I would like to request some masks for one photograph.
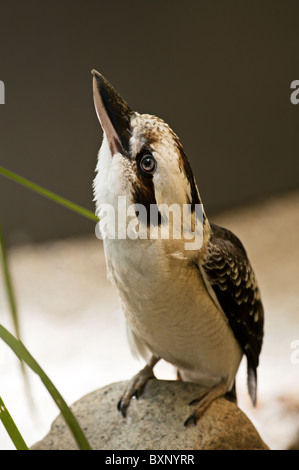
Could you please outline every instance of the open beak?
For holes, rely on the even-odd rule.
[[[131,131],[130,120],[133,113],[127,104],[112,86],[100,73],[95,70],[92,70],[93,80],[93,90],[94,102],[97,115],[103,130],[107,138],[112,157],[116,153],[120,153],[128,157],[129,155],[129,140],[131,136]]]

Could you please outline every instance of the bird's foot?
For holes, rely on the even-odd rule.
[[[146,365],[143,369],[134,376],[129,383],[119,401],[117,406],[118,410],[122,413],[123,417],[126,417],[126,412],[132,398],[138,399],[142,394],[144,390],[146,384],[150,379],[154,379],[155,377],[153,373],[153,367],[150,365]]]
[[[194,410],[186,420],[183,426],[187,426],[191,424],[196,425],[197,422],[203,415],[210,406],[213,401],[222,396],[224,396],[227,390],[226,382],[221,382],[211,389],[207,390],[203,392],[196,398],[188,404],[191,405],[197,404]]]

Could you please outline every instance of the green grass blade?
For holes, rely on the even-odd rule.
[[[92,450],[77,420],[63,398],[54,385],[45,373],[20,340],[16,339],[7,329],[0,325],[0,336],[13,351],[17,355],[19,359],[24,361],[40,378],[60,410],[78,445],[81,450]]]
[[[20,326],[16,298],[14,291],[8,263],[6,246],[2,228],[0,223],[0,263],[2,266],[4,278],[4,282],[5,286],[13,324],[16,337],[20,340]],[[21,370],[23,375],[26,392],[29,402],[33,409],[33,402],[30,389],[28,378],[25,367],[23,362],[21,360]]]
[[[32,182],[27,179],[20,176],[15,173],[0,166],[0,175],[1,175],[29,189],[57,203],[95,222],[99,220],[97,216],[93,212],[58,195]]]
[[[13,322],[16,336],[20,340],[20,329],[18,315],[16,300],[15,296],[12,282],[8,265],[6,246],[2,228],[0,223],[0,258],[3,271],[5,285],[9,304]]]
[[[0,419],[2,422],[7,432],[15,446],[17,450],[28,450],[28,448],[21,434],[12,418],[5,405],[1,397],[0,398]]]

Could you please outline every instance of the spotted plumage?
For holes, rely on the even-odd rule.
[[[124,416],[132,397],[140,394],[148,380],[153,377],[153,367],[161,358],[176,366],[180,379],[198,383],[208,389],[192,403],[197,405],[185,424],[195,422],[208,408],[214,400],[234,390],[235,378],[242,356],[246,356],[248,364],[248,386],[252,402],[256,403],[257,371],[263,336],[263,308],[255,276],[243,246],[237,237],[230,231],[210,223],[204,209],[202,220],[195,224],[196,207],[202,202],[189,160],[178,137],[162,119],[133,111],[100,73],[93,71],[93,83],[95,107],[104,133],[97,165],[97,173],[94,183],[94,193],[96,204],[96,212],[101,218],[103,205],[110,203],[119,217],[117,199],[125,196],[128,205],[142,205],[146,210],[146,218],[138,218],[139,227],[144,225],[147,235],[152,225],[150,210],[155,207],[157,215],[157,238],[103,238],[108,275],[118,292],[126,319],[130,344],[133,351],[144,358],[146,365],[131,381],[120,400],[119,409]],[[190,206],[193,225],[202,236],[201,246],[191,249],[186,248],[185,239],[176,238],[176,234],[181,232],[182,218],[176,219],[177,226],[165,236],[165,217],[161,207],[174,204],[183,210],[185,205]]]

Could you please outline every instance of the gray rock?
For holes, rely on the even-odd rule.
[[[198,385],[177,381],[169,381],[151,380],[147,385],[143,394],[138,400],[132,400],[128,410],[127,417],[123,418],[117,408],[117,403],[126,385],[126,382],[115,383],[90,393],[73,404],[72,409],[84,431],[93,449],[102,450],[223,450],[267,450],[268,448],[247,416],[233,403],[224,398],[216,400],[196,425],[185,427],[184,422],[192,410],[188,403],[198,395],[202,389]],[[61,415],[59,415],[53,423],[49,433],[43,440],[33,445],[32,450],[70,450],[78,448]]]

